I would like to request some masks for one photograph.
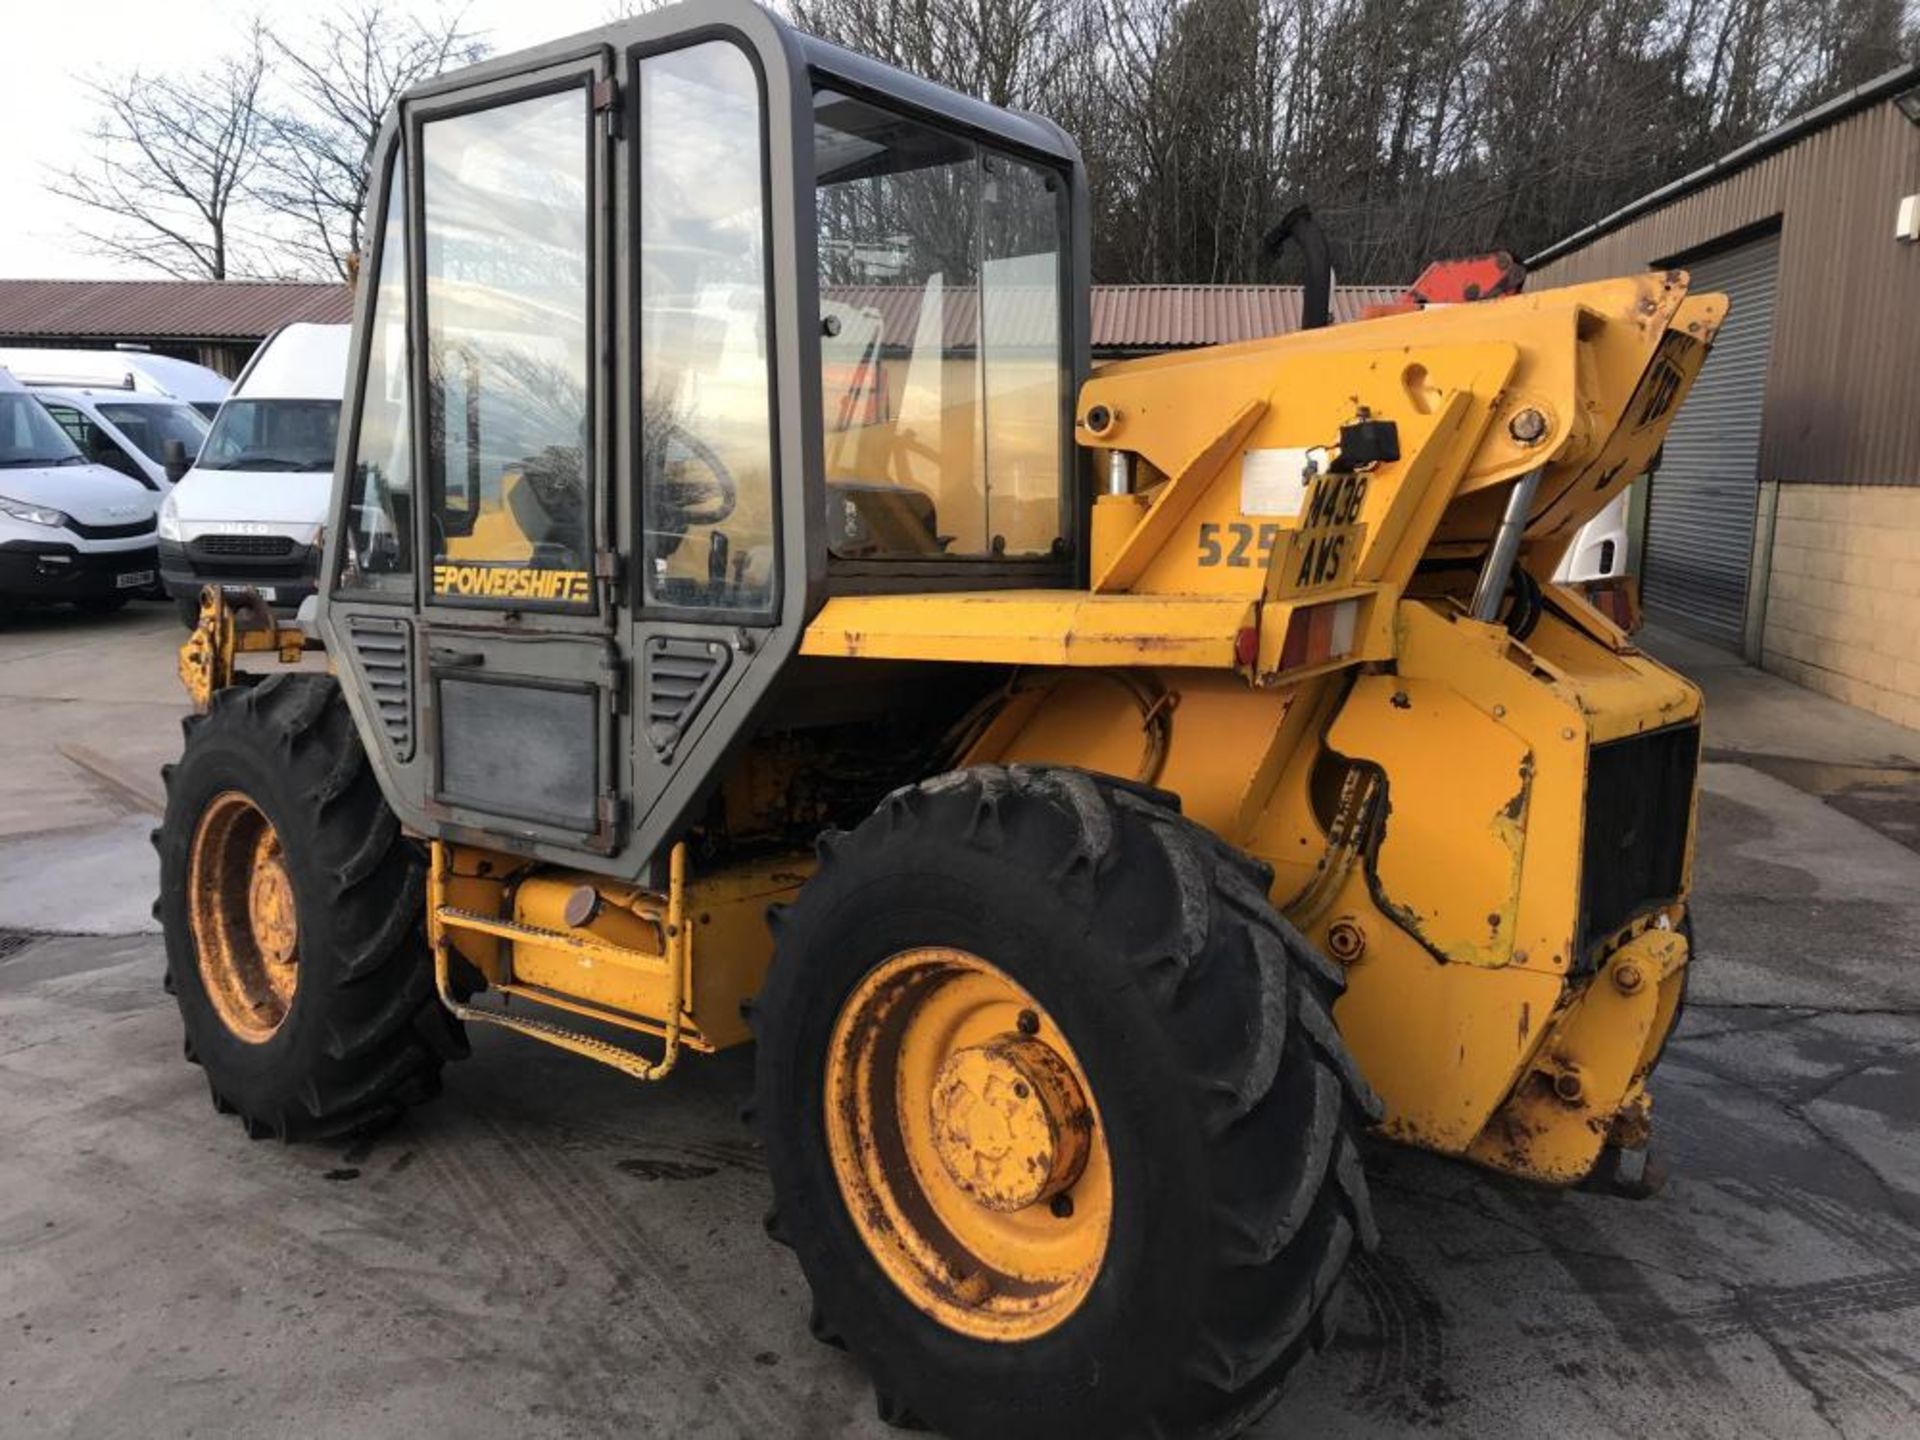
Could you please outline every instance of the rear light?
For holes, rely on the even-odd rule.
[[[1360,601],[1357,597],[1332,602],[1295,608],[1290,616],[1282,648],[1279,668],[1282,672],[1319,665],[1346,657],[1354,650]]]

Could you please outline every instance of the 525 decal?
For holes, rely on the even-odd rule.
[[[1243,568],[1256,566],[1263,569],[1268,565],[1271,554],[1282,530],[1278,524],[1263,524],[1203,522],[1199,527],[1199,565],[1203,567],[1227,566]]]

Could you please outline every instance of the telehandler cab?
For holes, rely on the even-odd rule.
[[[1358,1141],[1367,1130],[1551,1185],[1641,1179],[1650,1127],[1647,1083],[1683,992],[1700,696],[1550,576],[1574,531],[1649,465],[1725,311],[1671,271],[1090,368],[1087,189],[1075,145],[1044,119],[1001,111],[798,33],[745,0],[701,0],[447,76],[407,94],[380,139],[321,592],[309,626],[280,626],[258,603],[209,591],[181,670],[197,701],[158,837],[169,979],[216,1104],[258,1135],[325,1136],[373,1126],[432,1093],[472,1021],[507,1027],[653,1081],[695,1053],[758,1040],[755,1115],[773,1178],[772,1234],[793,1247],[814,1294],[814,1329],[867,1366],[887,1414],[963,1435],[1228,1434],[1272,1404],[1293,1366],[1325,1342],[1342,1267],[1375,1239]],[[238,669],[240,655],[319,647],[330,671]]]

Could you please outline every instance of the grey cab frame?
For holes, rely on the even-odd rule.
[[[1073,441],[1072,406],[1088,367],[1088,219],[1084,173],[1074,142],[1045,118],[1003,111],[796,31],[748,0],[696,0],[453,73],[408,93],[382,131],[374,157],[367,263],[360,278],[317,621],[384,794],[405,826],[421,834],[643,882],[657,882],[664,853],[698,811],[733,748],[765,721],[809,621],[833,594],[1084,585],[1089,482]],[[1021,559],[830,562],[826,531],[813,102],[816,87],[864,98],[1058,174],[1065,184],[1061,277],[1061,544],[1054,554]],[[436,598],[425,443],[431,403],[425,349],[426,246],[422,226],[422,133],[432,121],[579,85],[586,99],[583,156],[589,195],[587,452],[593,581],[590,604],[562,607]],[[759,85],[774,571],[768,605],[716,611],[650,603],[642,565],[638,75],[647,57],[715,41],[739,47]],[[390,188],[405,185],[409,473],[397,483],[411,498],[411,583],[356,584],[350,533]],[[450,679],[469,698],[479,685],[507,687],[528,731],[472,741],[439,698]],[[567,814],[514,798],[515,774],[539,747],[547,786],[573,797]],[[542,695],[576,696],[543,719]]]

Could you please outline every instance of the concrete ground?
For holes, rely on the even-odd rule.
[[[764,1166],[733,1120],[748,1079],[744,1056],[694,1062],[658,1089],[491,1032],[448,1078],[448,1094],[372,1142],[314,1148],[251,1143],[209,1108],[200,1072],[185,1063],[149,919],[155,769],[178,745],[172,612],[156,608],[99,620],[41,616],[0,635],[0,1436],[58,1436],[880,1436],[864,1381],[847,1358],[810,1341],[798,1269],[763,1236]],[[1688,1015],[1656,1081],[1658,1132],[1673,1182],[1647,1203],[1535,1190],[1415,1153],[1382,1149],[1370,1161],[1386,1242],[1353,1276],[1340,1341],[1260,1430],[1261,1435],[1860,1436],[1920,1433],[1920,737],[1669,636],[1649,644],[1701,680],[1710,695],[1696,912],[1701,952]]]

